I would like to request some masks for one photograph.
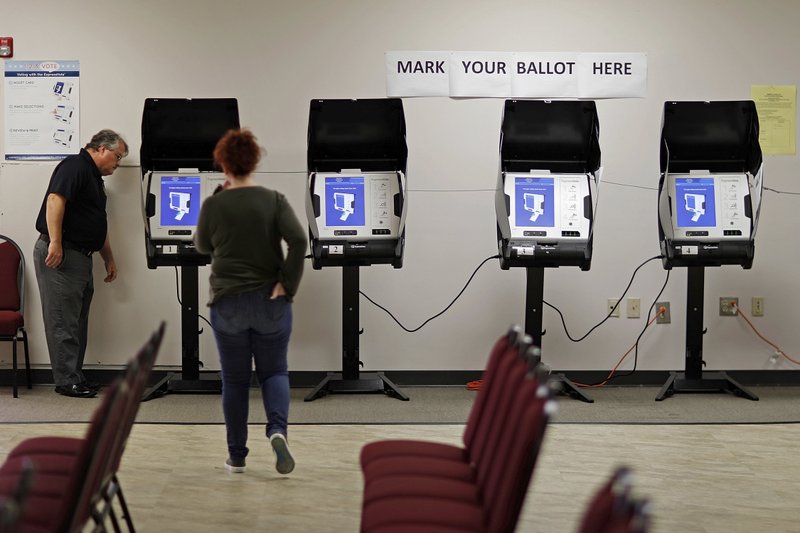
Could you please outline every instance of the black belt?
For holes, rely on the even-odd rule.
[[[62,241],[62,247],[66,249],[74,250],[87,257],[91,257],[94,251],[80,246],[75,244],[68,241]],[[40,234],[39,239],[44,242],[49,244],[50,240],[49,236],[44,234]]]

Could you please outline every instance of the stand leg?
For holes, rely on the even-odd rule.
[[[555,374],[549,378],[548,382],[560,384],[559,385],[557,390],[561,393],[570,396],[571,398],[580,400],[587,403],[594,403],[594,400],[588,396],[573,382],[563,374]]]
[[[674,388],[675,381],[677,376],[677,372],[671,372],[667,380],[661,388],[656,396],[655,401],[661,401],[664,399],[673,395],[675,391]]]
[[[685,372],[671,372],[669,377],[656,396],[655,401],[661,401],[677,393],[688,392],[730,392],[737,396],[746,398],[758,402],[758,397],[743,387],[724,372],[706,372],[702,370],[703,363],[702,353],[704,329],[703,322],[704,266],[688,267],[687,296],[686,337]]]
[[[394,397],[403,401],[408,401],[411,399],[401,391],[397,385],[392,382],[389,378],[385,376],[383,372],[378,372],[377,375],[382,381],[384,385],[384,393],[390,396],[394,396]]]
[[[162,378],[153,386],[146,389],[141,400],[143,402],[162,397],[169,392],[169,382],[174,378],[175,374],[173,373],[169,373]]]
[[[381,372],[362,373],[358,379],[348,379],[340,373],[329,373],[303,400],[307,402],[312,401],[330,394],[351,394],[374,393],[382,393],[403,401],[409,401],[409,397],[387,377]]]
[[[309,394],[305,396],[304,401],[309,402],[321,397],[328,395],[328,386],[331,380],[335,378],[336,374],[332,373],[328,373],[326,377],[316,386],[314,388]]]
[[[542,347],[543,297],[544,267],[526,267],[526,291],[525,314],[525,333],[531,337],[535,346]],[[588,396],[576,385],[563,374],[555,374],[550,377],[551,382],[560,383],[559,391],[564,394],[587,403],[594,403],[593,399]]]
[[[221,379],[216,376],[211,376],[205,379],[201,376],[196,379],[191,380],[181,379],[176,373],[168,373],[165,377],[161,378],[154,386],[148,388],[143,394],[142,401],[148,401],[152,399],[158,398],[170,393],[212,393],[217,394],[221,393],[222,387]]]
[[[180,378],[174,373],[169,373],[153,386],[147,389],[143,395],[142,402],[163,396],[170,393],[221,393],[221,380],[215,375],[204,379],[200,374],[198,308],[199,304],[198,293],[198,265],[183,265],[181,269],[181,342],[182,362]]]
[[[182,296],[181,315],[182,361],[182,379],[187,380],[195,380],[199,378],[199,370],[200,366],[199,357],[198,292],[198,266],[181,266],[181,292]]]
[[[729,392],[736,396],[742,397],[754,401],[759,401],[758,397],[731,378],[724,372],[703,372],[700,378],[687,377],[687,374],[682,372],[671,372],[670,377],[659,392],[655,399],[656,401],[660,401],[677,393],[710,393]]]
[[[720,373],[727,384],[727,390],[737,396],[743,397],[751,400],[752,401],[758,401],[759,399],[757,396],[745,388],[736,381],[728,376],[725,372],[720,372]]]
[[[327,395],[337,393],[374,393],[381,392],[406,402],[410,399],[398,387],[381,372],[373,373],[362,373],[358,370],[360,366],[359,353],[359,287],[358,266],[344,266],[342,284],[343,288],[342,301],[342,365],[343,371],[339,373],[328,373],[325,378],[303,399],[308,402]]]

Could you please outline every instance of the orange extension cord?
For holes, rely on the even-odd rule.
[[[741,317],[758,337],[775,350],[776,353],[796,365],[800,365],[800,361],[793,358],[788,355],[776,344],[772,342],[762,335],[737,305],[735,303],[731,304],[738,310],[737,315]],[[604,386],[614,375],[619,367],[625,359],[634,349],[636,345],[634,344],[621,358],[608,375],[601,383],[595,384],[586,384],[574,382],[577,386],[585,388],[598,388]],[[479,391],[483,380],[476,380],[466,383],[467,390],[475,391]],[[645,329],[646,329],[667,309],[660,307],[655,317],[649,321]]]
[[[798,361],[789,356],[777,345],[769,340],[760,333],[751,322],[745,315],[735,302],[732,306],[737,309],[738,313],[737,313],[748,325],[758,337],[771,347],[775,349],[776,353],[782,356],[791,362],[795,364],[800,365],[800,361]]]
[[[606,384],[613,376],[623,361],[635,348],[636,344],[634,344],[621,358],[611,371],[604,381],[598,384],[584,384],[575,382],[576,386],[590,388],[600,387]],[[475,391],[479,391],[483,380],[475,380],[467,383],[466,386],[467,390]],[[666,308],[660,307],[657,314],[647,323],[646,330],[656,320],[660,314],[666,311]]]
[[[626,358],[636,347],[637,343],[634,343],[623,355],[605,379],[601,383],[593,384],[586,384],[574,382],[577,386],[585,388],[597,388],[602,387],[610,381],[619,367]],[[666,307],[660,307],[655,315],[647,324],[644,329],[648,328],[658,319],[659,315],[666,311]]]

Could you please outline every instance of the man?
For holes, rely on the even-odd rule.
[[[71,397],[90,398],[96,396],[100,385],[86,381],[82,371],[88,336],[88,313],[93,294],[92,257],[94,252],[99,252],[105,264],[106,273],[105,282],[112,282],[118,275],[107,232],[106,197],[102,176],[109,176],[119,167],[121,159],[128,154],[127,144],[120,135],[110,130],[103,130],[96,134],[80,153],[65,158],[54,170],[36,222],[40,236],[34,247],[34,263],[42,304],[46,338],[57,393]]]

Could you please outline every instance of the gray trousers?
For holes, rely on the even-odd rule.
[[[88,338],[88,318],[93,292],[92,258],[70,249],[64,249],[64,258],[60,266],[51,269],[44,264],[48,249],[47,243],[37,239],[34,249],[34,264],[41,300],[46,337],[55,385],[60,386],[76,384],[85,381],[82,369]]]

